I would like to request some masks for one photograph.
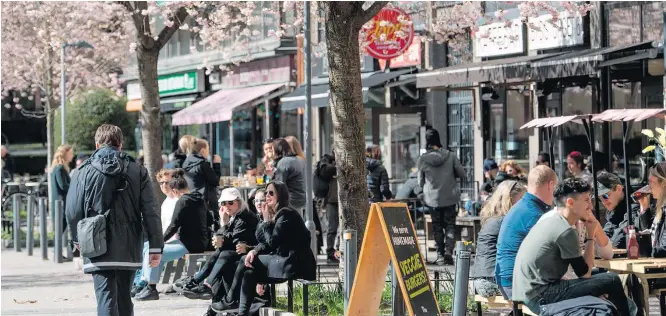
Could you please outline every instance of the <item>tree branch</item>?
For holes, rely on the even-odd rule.
[[[174,19],[174,23],[172,27],[165,26],[160,32],[157,39],[156,44],[159,51],[167,43],[174,33],[178,30],[182,23],[187,17],[189,15],[187,11],[184,7],[180,7],[176,13]]]
[[[135,10],[130,1],[119,1],[118,3],[124,6],[130,14],[132,18],[134,24],[138,34],[139,32],[140,34],[142,24],[141,19],[136,15]]]
[[[363,11],[361,7],[361,12],[362,24],[364,24],[378,14],[381,10],[383,8],[390,2],[388,1],[375,1],[367,10]],[[361,4],[363,3],[362,1]]]

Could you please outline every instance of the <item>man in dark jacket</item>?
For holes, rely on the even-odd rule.
[[[69,226],[73,228],[84,218],[104,214],[108,210],[106,229],[107,252],[93,258],[84,258],[83,272],[92,274],[96,293],[98,315],[133,315],[133,306],[130,294],[130,289],[136,270],[142,267],[143,231],[149,243],[149,254],[150,265],[154,267],[159,264],[164,243],[159,210],[147,170],[122,151],[123,132],[117,126],[105,124],[96,129],[95,140],[97,149],[72,178],[66,204],[66,216]],[[79,241],[77,229],[72,229],[72,239],[76,246]]]
[[[454,264],[452,256],[454,247],[456,204],[460,202],[460,189],[457,179],[464,177],[465,173],[463,167],[457,157],[451,152],[442,147],[438,131],[430,128],[426,133],[426,153],[420,156],[417,163],[419,183],[423,189],[424,199],[424,205],[429,208],[432,219],[433,230],[438,254],[436,265]],[[443,234],[443,229],[446,229],[446,241]]]
[[[331,155],[325,154],[318,164],[316,172],[318,177],[325,181],[328,181],[328,191],[327,195],[324,199],[323,204],[326,210],[328,225],[326,237],[326,245],[327,261],[330,263],[339,263],[339,259],[335,256],[336,250],[336,240],[338,235],[339,219],[338,190],[336,172],[336,165],[334,153]]]
[[[238,203],[235,213],[229,215],[231,219],[229,223],[225,223],[216,234],[216,241],[220,240],[217,245],[217,249],[195,276],[184,281],[182,287],[176,284],[174,288],[185,296],[192,299],[204,299],[209,298],[214,294],[222,298],[230,288],[235,268],[244,252],[240,251],[239,245],[253,246],[257,244],[255,232],[259,222],[259,218],[245,207],[240,192],[234,188],[223,189],[219,203]]]

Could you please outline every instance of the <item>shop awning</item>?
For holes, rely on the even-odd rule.
[[[281,91],[286,94],[286,84],[281,83],[277,84],[264,85],[237,89],[223,90],[219,91],[209,96],[187,108],[175,113],[172,118],[172,125],[182,125],[205,124],[231,120],[233,110],[243,106],[253,106],[276,96],[276,92]]]
[[[197,99],[198,95],[196,93],[195,95],[177,96],[160,98],[160,112],[165,113],[169,113],[179,111],[191,106],[193,102]]]
[[[521,56],[517,57],[493,60],[469,64],[457,65],[422,73],[416,75],[416,82],[417,88],[446,87],[456,85],[470,85],[475,82],[490,82],[494,83],[515,82],[520,82],[529,79],[530,73],[528,66],[533,61],[559,55],[559,53],[530,56]]]
[[[142,107],[142,100],[140,99],[136,100],[128,100],[126,104],[126,111],[129,112],[136,112],[141,111]]]
[[[415,71],[415,67],[391,72],[370,72],[361,74],[363,98],[364,102],[367,102],[369,89],[382,86],[388,82],[408,73]],[[327,107],[329,99],[329,82],[328,78],[313,79],[311,90],[312,105],[315,107]],[[305,87],[302,85],[293,92],[281,98],[281,111],[287,111],[305,107]]]
[[[652,41],[640,43],[613,47],[587,49],[563,54],[534,62],[530,64],[532,78],[542,81],[548,79],[563,78],[573,76],[583,76],[596,75],[600,67],[636,60],[636,58],[648,58],[653,55],[656,57],[654,50],[633,57],[633,59],[614,59],[608,60],[604,56],[639,50],[644,47],[652,45]]]

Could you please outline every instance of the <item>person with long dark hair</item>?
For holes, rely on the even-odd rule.
[[[272,284],[281,283],[291,279],[315,280],[316,260],[310,248],[310,234],[298,212],[290,206],[289,191],[287,185],[279,181],[273,181],[266,188],[266,211],[276,213],[269,219],[273,224],[273,229],[266,241],[258,245],[242,258],[240,263],[237,267],[231,289],[224,298],[214,302],[211,306],[212,311],[219,312],[238,307],[238,316],[248,316],[255,297],[257,284]]]
[[[272,180],[282,182],[287,186],[289,193],[289,205],[296,210],[303,216],[306,201],[305,194],[305,180],[304,176],[305,166],[304,161],[297,156],[292,150],[288,141],[283,138],[280,138],[273,141],[274,151],[274,172]]]

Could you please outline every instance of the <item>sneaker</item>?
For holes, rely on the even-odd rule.
[[[213,302],[209,308],[218,313],[228,312],[231,310],[238,309],[239,306],[238,303],[234,303],[230,304],[228,303],[224,300],[216,302]]]
[[[135,297],[136,295],[137,294],[143,291],[147,284],[143,283],[139,283],[141,284],[135,285],[133,286],[131,290],[131,297]]]
[[[151,286],[145,286],[143,290],[135,295],[134,299],[138,301],[144,301],[159,300],[159,294],[157,290]]]
[[[197,299],[208,300],[212,299],[213,294],[211,289],[207,286],[204,284],[200,284],[192,288],[187,288],[187,287],[183,289],[182,295],[190,299]]]
[[[438,255],[437,259],[435,262],[435,264],[440,266],[449,265],[453,265],[454,263],[453,259],[451,255]]]
[[[217,312],[214,311],[209,307],[206,312],[205,312],[203,316],[217,316]]]
[[[182,294],[185,289],[191,289],[197,286],[198,284],[194,279],[193,277],[188,277],[177,280],[173,283],[173,287],[176,292],[180,294]]]

